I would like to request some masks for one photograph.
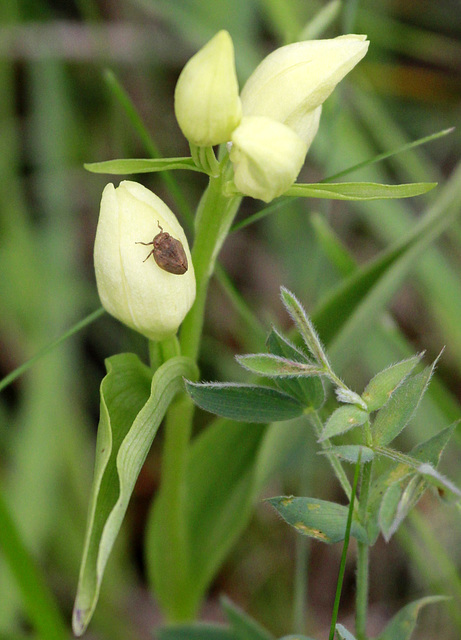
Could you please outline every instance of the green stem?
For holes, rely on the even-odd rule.
[[[367,614],[369,579],[369,549],[367,543],[358,542],[357,553],[357,561],[356,582],[357,586],[356,597],[356,634],[358,640],[366,640],[366,626]]]
[[[172,571],[171,575],[176,577],[176,586],[173,591],[181,597],[176,597],[177,605],[174,612],[167,613],[177,621],[189,619],[195,613],[189,611],[186,603],[188,590],[187,583],[189,576],[188,565],[189,561],[186,526],[184,515],[185,487],[185,475],[194,406],[187,395],[183,394],[170,405],[167,414],[165,429],[165,437],[162,458],[162,491],[161,498],[166,506],[162,511],[163,517],[162,525],[169,533],[169,545],[172,563]]]
[[[368,544],[358,541],[357,550],[356,592],[356,634],[358,640],[367,640],[366,630],[368,601],[369,579],[369,548]],[[369,491],[371,485],[372,469],[373,462],[369,462],[363,465],[360,498],[359,517],[362,525],[366,526]]]
[[[50,352],[56,347],[88,325],[101,317],[106,311],[101,307],[78,322],[58,338],[41,349],[32,357],[6,376],[0,381],[0,391],[1,391],[24,373],[43,357]]]
[[[197,290],[195,303],[182,324],[180,340],[182,354],[196,360],[198,356],[204,316],[205,305],[209,281],[214,269],[217,257],[240,205],[241,197],[234,197],[228,198],[223,195],[223,186],[227,179],[227,173],[225,169],[219,177],[210,179],[209,185],[200,202],[196,219],[196,234],[192,251],[192,258],[195,271]]]
[[[337,619],[338,617],[340,600],[346,565],[347,556],[347,552],[349,544],[350,534],[354,509],[354,504],[359,476],[361,459],[361,453],[360,453],[356,464],[352,490],[349,508],[341,560],[333,609],[330,630],[329,640],[334,640]]]
[[[186,506],[185,502],[186,472],[194,407],[189,397],[184,394],[175,401],[168,410],[165,428],[165,439],[162,463],[162,489],[159,498],[162,502],[162,528],[169,532],[168,551],[171,558],[171,575],[175,583],[168,606],[167,614],[171,622],[178,622],[190,619],[195,615],[197,603],[187,595],[195,593],[189,586],[192,577],[189,568],[189,552],[185,519]],[[222,162],[223,171],[218,178],[211,177],[209,185],[200,202],[195,223],[196,232],[192,255],[195,272],[197,291],[195,303],[183,323],[180,338],[180,348],[182,355],[187,356],[196,361],[198,357],[209,281],[213,272],[218,254],[227,235],[240,203],[241,197],[228,198],[223,195],[222,186],[228,178],[226,169],[227,159]]]

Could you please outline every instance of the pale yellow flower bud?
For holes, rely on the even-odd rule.
[[[307,150],[307,145],[298,135],[285,125],[265,117],[249,116],[243,118],[238,128],[233,132],[230,156],[234,169],[234,182],[238,190],[244,194],[268,202],[284,193],[295,181],[303,164]]]
[[[178,123],[185,137],[196,146],[213,146],[230,140],[231,134],[241,120],[241,104],[235,66],[233,43],[228,31],[220,31],[187,62],[179,77],[175,91],[175,112]]]
[[[109,313],[128,326],[152,340],[160,340],[175,333],[195,299],[195,275],[187,240],[183,230],[173,213],[162,200],[145,187],[135,182],[122,181],[117,189],[113,184],[107,184],[102,196],[100,214],[96,235],[94,253],[95,268],[98,291],[102,304]],[[160,232],[159,226],[174,239],[181,243],[187,260],[187,270],[180,275],[167,271],[156,263],[153,254],[146,259],[155,245],[144,246],[136,243],[151,243]]]
[[[256,69],[245,84],[241,94],[243,115],[263,116],[271,118],[290,127],[309,145],[312,140],[313,121],[321,114],[314,112],[328,97],[343,78],[366,54],[369,43],[364,35],[350,34],[331,39],[307,41],[295,43],[279,48],[267,56]]]

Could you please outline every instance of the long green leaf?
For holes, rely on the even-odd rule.
[[[412,197],[424,194],[433,189],[438,183],[416,183],[392,185],[362,182],[351,183],[326,183],[296,184],[289,188],[283,195],[288,196],[341,200],[361,201],[402,198]]]
[[[83,165],[89,172],[120,175],[166,171],[178,169],[189,170],[201,172],[190,157],[180,157],[178,158],[133,159],[117,159],[106,161],[87,163]]]
[[[228,626],[205,623],[191,623],[189,624],[173,625],[161,628],[157,633],[158,640],[238,640],[234,632]]]
[[[193,401],[201,408],[217,415],[235,420],[259,423],[265,423],[299,417],[303,412],[303,406],[299,401],[285,393],[269,387],[231,383],[193,383],[186,380],[186,388]]]
[[[24,543],[2,495],[0,493],[0,547],[2,554],[6,560],[22,596],[22,601],[30,622],[40,637],[52,640],[65,640],[68,636],[67,627],[56,602],[45,581],[38,567],[35,563]]]
[[[157,370],[152,380],[150,371],[134,354],[120,354],[107,360],[108,373],[101,385],[101,413],[96,452],[95,472],[91,496],[86,537],[73,616],[73,628],[75,635],[81,635],[87,627],[97,603],[101,583],[106,564],[122,522],[135,483],[159,425],[174,395],[183,388],[183,376],[194,377],[197,369],[190,360],[180,357],[171,358]]]

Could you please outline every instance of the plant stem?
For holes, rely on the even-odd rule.
[[[188,562],[187,543],[184,516],[184,508],[185,474],[194,406],[186,395],[182,394],[169,406],[165,427],[165,437],[162,461],[162,491],[161,498],[168,507],[162,510],[163,516],[163,525],[169,533],[169,544],[172,554],[172,560],[174,567],[172,574],[177,576],[178,587],[176,589],[177,593],[187,593],[187,589],[181,588],[180,584],[188,578]],[[181,615],[177,611],[177,616],[187,620],[188,615]]]
[[[337,585],[330,629],[329,640],[334,640],[336,625],[339,609],[340,600],[344,576],[346,565],[348,545],[349,545],[350,534],[354,509],[354,503],[356,495],[358,481],[360,469],[361,454],[360,452],[356,465],[351,496],[350,501],[343,547]]]
[[[362,542],[358,542],[357,555],[356,586],[356,630],[357,640],[367,640],[366,629],[368,600],[369,578],[369,548],[368,544]],[[362,525],[366,526],[368,498],[372,474],[372,467],[373,461],[363,464],[360,498],[359,517]]]
[[[174,582],[169,601],[167,614],[171,622],[186,621],[194,616],[197,603],[188,598],[188,594],[195,590],[187,588],[193,578],[190,574],[188,563],[189,554],[185,516],[185,498],[186,472],[194,409],[194,405],[187,395],[183,394],[168,409],[165,429],[165,441],[162,462],[162,486],[159,498],[161,502],[162,529],[169,532],[168,547],[167,551],[171,559],[171,576]],[[180,348],[182,355],[187,356],[196,361],[199,353],[208,285],[215,266],[216,260],[239,206],[241,197],[228,198],[223,195],[223,186],[227,178],[227,157],[223,160],[221,174],[217,177],[212,177],[199,205],[195,223],[196,234],[192,251],[192,258],[195,271],[197,291],[195,303],[183,322],[180,338]],[[176,345],[165,345],[164,355]]]
[[[183,322],[180,339],[181,349],[182,354],[196,360],[198,356],[204,316],[206,297],[210,278],[214,270],[217,257],[241,202],[241,197],[235,196],[230,198],[223,196],[223,185],[228,178],[226,169],[227,157],[223,162],[224,168],[220,176],[216,178],[210,178],[209,185],[202,198],[199,205],[195,224],[196,234],[192,251],[192,257],[196,277],[197,291],[195,303]]]

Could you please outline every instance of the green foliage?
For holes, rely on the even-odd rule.
[[[372,412],[383,407],[397,388],[412,371],[422,358],[422,354],[414,356],[391,366],[374,376],[366,387],[361,397],[366,403],[368,411]]]
[[[172,358],[160,367],[152,377],[149,369],[133,354],[120,354],[107,360],[107,374],[101,385],[101,413],[96,451],[95,469],[83,556],[73,616],[73,627],[75,635],[81,635],[86,628],[95,609],[106,564],[122,522],[135,483],[160,423],[172,399],[183,387],[182,377],[195,375],[195,364],[183,357]]]
[[[322,198],[336,200],[347,200],[362,201],[382,199],[412,197],[426,193],[435,187],[437,183],[418,183],[395,185],[388,185],[362,182],[360,183],[330,183],[326,184],[322,183],[318,184],[313,183],[305,184],[294,184],[286,193],[286,195],[299,197],[316,198]]]
[[[360,455],[362,463],[369,462],[375,457],[374,451],[368,447],[361,445],[338,445],[323,450],[318,453],[323,454],[333,454],[346,461],[352,463],[357,463]]]
[[[452,393],[461,365],[459,253],[461,244],[456,221],[444,243],[430,245],[460,212],[460,167],[435,191],[413,202],[394,199],[427,191],[435,178],[442,184],[459,155],[459,132],[425,148],[420,146],[450,132],[426,133],[451,124],[459,88],[453,79],[461,51],[446,3],[429,3],[424,19],[410,9],[403,20],[392,4],[319,2],[236,0],[230,13],[227,2],[136,1],[123,7],[122,37],[113,40],[112,28],[93,0],[80,0],[73,13],[48,1],[22,3],[12,0],[0,8],[5,34],[0,63],[2,153],[0,163],[4,187],[0,195],[1,248],[1,367],[5,373],[17,367],[0,382],[0,390],[18,380],[0,399],[1,485],[21,544],[7,555],[8,527],[1,526],[0,637],[25,637],[24,627],[50,638],[40,576],[23,586],[20,571],[36,558],[51,585],[59,575],[59,603],[68,611],[78,566],[91,473],[96,380],[95,360],[118,351],[144,351],[144,344],[105,318],[88,328],[102,310],[67,328],[99,304],[90,278],[91,246],[102,176],[84,176],[83,160],[105,157],[147,156],[85,165],[93,172],[146,173],[142,178],[163,191],[193,233],[192,205],[198,200],[197,184],[205,178],[191,158],[154,158],[162,147],[175,155],[185,142],[176,137],[164,105],[172,105],[171,82],[189,55],[221,28],[229,28],[235,41],[239,75],[243,81],[271,43],[334,35],[341,29],[367,33],[373,42],[369,60],[325,106],[319,134],[309,153],[306,175],[329,176],[317,184],[296,185],[297,195],[319,199],[284,198],[250,216],[241,216],[234,230],[266,217],[244,247],[256,266],[258,293],[283,267],[283,278],[306,300],[335,370],[313,376],[275,375],[268,383],[297,402],[302,411],[294,420],[267,425],[215,420],[187,447],[182,508],[194,570],[191,586],[195,607],[249,520],[254,501],[278,470],[288,492],[308,481],[307,493],[326,490],[325,474],[318,474],[312,439],[320,439],[335,407],[332,399],[324,400],[331,383],[345,412],[383,412],[390,398],[408,381],[408,393],[423,380],[413,349],[435,351],[441,335],[450,352],[439,376],[434,376],[418,411],[407,423],[396,405],[378,444],[366,423],[319,443],[347,495],[349,466],[361,456],[362,472],[371,467],[368,504],[354,511],[372,542],[380,532],[388,539],[397,528],[409,562],[420,556],[419,579],[433,590],[435,580],[456,595],[449,620],[438,635],[460,637],[457,529],[452,528],[453,548],[449,557],[429,530],[420,545],[399,525],[427,488],[445,501],[459,501],[458,488],[436,469],[452,434],[454,447],[460,447],[454,424],[435,435],[437,427],[457,419],[460,407]],[[258,354],[262,351],[261,320],[271,316],[262,295],[253,295],[247,259],[234,263],[229,263],[236,282],[246,281],[244,298],[220,269],[217,280],[233,307],[222,326],[226,341],[203,343],[202,361],[213,366],[217,379],[228,379],[228,344]],[[128,570],[133,556],[125,549],[113,556],[93,624],[97,637],[138,639],[137,616],[123,616],[118,597],[136,597],[137,572]],[[231,627],[192,625],[162,629],[161,638],[239,640]],[[294,373],[311,358],[275,329],[267,340],[268,353],[290,362]],[[258,609],[276,628],[280,589],[255,584],[250,603],[256,609],[263,588],[267,607]],[[373,378],[361,396],[339,385],[332,372],[351,380],[399,361]],[[127,404],[148,401],[152,372],[141,365]],[[61,46],[61,38],[48,37],[69,23],[83,35],[78,49]],[[393,322],[387,307],[406,279],[409,295],[397,300],[399,325]],[[157,444],[146,477],[147,494],[157,488]],[[161,558],[165,580],[183,572],[177,555],[168,566],[167,556]],[[91,494],[90,513],[105,502],[117,503],[108,489],[106,496]],[[142,500],[135,502],[128,526],[133,540]],[[357,170],[366,182],[338,183],[338,177]],[[163,549],[173,545],[174,532],[164,519]],[[459,481],[458,455],[452,455],[446,472]],[[234,571],[248,547],[242,546],[224,571]],[[273,559],[262,549],[254,556],[270,566]],[[290,614],[284,602],[283,624],[291,630]],[[382,254],[363,262],[374,247],[383,247]],[[183,180],[181,187],[167,170],[178,169]],[[411,448],[409,455],[389,448],[391,444]],[[265,243],[271,266],[259,259]],[[337,637],[355,638],[337,624]],[[187,345],[184,334],[183,346],[194,359],[198,352]],[[160,498],[169,475],[162,469]],[[101,63],[112,67],[101,82]],[[199,307],[205,307],[206,287],[201,289]],[[198,267],[202,273],[213,264],[204,260]],[[137,103],[147,116],[145,125],[137,112]],[[402,439],[390,440],[403,424]],[[11,575],[4,566],[4,559],[16,569]],[[101,406],[100,447],[105,408]],[[110,11],[119,12],[122,4],[116,0]],[[115,470],[111,481],[116,492],[118,477]],[[338,200],[333,211],[325,198]],[[148,539],[145,555],[153,555]]]
[[[179,169],[197,171],[201,171],[193,161],[192,158],[185,157],[183,158],[168,158],[146,159],[120,159],[101,162],[87,163],[84,165],[87,170],[94,173],[100,173],[116,175],[129,175],[133,174],[175,170]]]
[[[386,447],[409,423],[427,389],[437,361],[412,376],[413,370],[421,359],[420,355],[399,362],[375,375],[361,396],[347,387],[333,371],[328,357],[313,324],[300,303],[292,293],[282,287],[282,299],[312,357],[312,362],[291,343],[272,329],[267,342],[277,354],[260,354],[240,356],[236,358],[245,369],[291,384],[285,390],[295,394],[307,412],[318,413],[312,404],[308,404],[302,382],[313,379],[315,369],[318,377],[326,377],[335,385],[337,398],[343,404],[326,417],[322,429],[317,431],[318,441],[324,445],[322,453],[328,456],[331,464],[334,458],[363,465],[363,474],[367,474],[366,501],[352,523],[351,534],[365,545],[375,541],[379,529],[388,541],[429,486],[433,484],[442,495],[453,500],[461,499],[461,491],[435,469],[453,430],[453,425],[419,446],[414,453],[404,454]],[[233,412],[229,417],[259,421],[269,414],[274,421],[278,403],[285,419],[292,417],[287,409],[289,399],[294,402],[294,398],[265,387],[228,383],[188,384],[187,388],[193,400],[202,407],[217,413]],[[268,500],[284,519],[300,533],[328,543],[344,540],[348,511],[346,507],[314,498],[279,497]],[[338,444],[331,445],[330,440],[361,426],[360,445]],[[392,461],[371,485],[371,472],[373,461],[377,456]],[[334,470],[345,488],[341,467],[333,465]],[[369,413],[378,410],[373,421]],[[262,402],[263,390],[267,397]],[[256,411],[262,412],[259,420]]]
[[[406,426],[416,411],[421,400],[426,390],[435,367],[436,363],[435,361],[431,367],[427,367],[420,373],[404,381],[401,385],[391,396],[389,400],[386,404],[378,413],[373,425],[373,437],[376,444],[384,446],[391,442]]]
[[[281,390],[298,399],[301,403],[307,407],[311,407],[316,410],[322,406],[325,398],[325,394],[321,377],[317,376],[308,377],[304,376],[298,376],[291,378],[275,378],[275,382]],[[295,362],[306,363],[308,358],[300,351],[284,336],[273,327],[267,338],[266,343],[269,353]]]
[[[160,628],[157,634],[158,640],[237,640],[237,637],[230,628],[220,625],[215,625],[203,623],[193,623]]]
[[[361,408],[354,406],[342,406],[334,411],[326,423],[320,440],[324,440],[331,437],[342,434],[355,427],[363,425],[369,418],[369,414]]]
[[[275,389],[263,386],[225,383],[198,383],[186,382],[186,389],[195,403],[203,409],[221,416],[236,420],[264,423],[281,420],[285,420],[299,416],[303,413],[303,406],[297,399]]]
[[[193,441],[189,455],[184,483],[185,491],[177,524],[184,533],[185,556],[187,560],[187,573],[174,554],[171,529],[165,525],[166,521],[165,510],[168,506],[166,492],[162,491],[153,506],[147,533],[148,568],[155,591],[165,610],[173,617],[182,611],[195,612],[214,574],[238,536],[247,523],[255,497],[255,470],[257,455],[266,430],[265,426],[236,423],[225,420],[217,420]]]
[[[275,497],[267,500],[286,521],[299,533],[329,544],[335,543],[344,540],[348,513],[348,508],[334,503],[312,498],[294,497]],[[365,530],[357,520],[352,521],[351,535],[363,542],[367,542],[367,535]]]
[[[422,607],[445,600],[447,599],[442,596],[430,596],[422,598],[407,605],[398,612],[380,635],[377,640],[409,640],[415,628],[418,615]]]

